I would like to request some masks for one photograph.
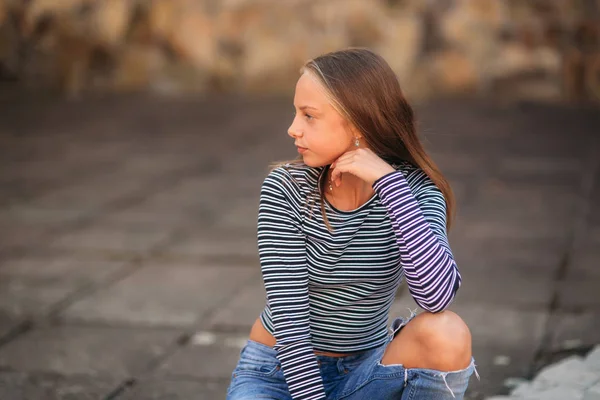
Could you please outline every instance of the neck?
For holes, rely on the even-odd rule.
[[[374,191],[370,185],[366,182],[352,174],[348,173],[342,173],[342,177],[340,186],[335,186],[335,182],[331,182],[331,186],[332,190],[329,189],[329,180],[331,176],[331,170],[328,170],[325,188],[329,199],[333,199],[335,203],[340,206],[337,208],[352,209],[359,207],[372,197]]]

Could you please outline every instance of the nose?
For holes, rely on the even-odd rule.
[[[302,136],[302,132],[301,131],[296,123],[296,119],[294,117],[294,120],[288,129],[288,135],[293,138],[295,139]]]

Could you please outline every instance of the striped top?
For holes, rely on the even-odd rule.
[[[384,344],[386,340],[388,313],[399,284],[405,276],[410,293],[419,306],[431,312],[443,311],[451,303],[461,283],[461,277],[453,258],[446,234],[446,207],[443,194],[423,171],[407,162],[394,166],[397,170],[378,179],[373,185],[375,193],[365,204],[352,211],[338,210],[325,200],[325,208],[333,233],[328,230],[321,215],[318,184],[325,167],[310,167],[302,164],[276,168],[266,177],[261,188],[258,217],[258,248],[262,274],[267,296],[267,304],[260,316],[261,322],[276,339],[275,348],[293,400],[326,399],[314,350],[342,353],[364,351]]]

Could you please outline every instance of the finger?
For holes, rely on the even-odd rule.
[[[356,152],[357,151],[353,150],[344,153],[333,162],[331,166],[333,167],[339,163],[341,161],[345,161],[352,158]]]
[[[349,172],[350,170],[351,165],[351,161],[343,161],[339,162],[336,162],[336,166],[335,167],[332,171],[331,178],[332,181],[338,182],[338,187],[341,182],[341,176],[343,172]]]
[[[335,181],[336,187],[341,185],[342,181],[343,173],[352,173],[354,164],[354,161],[350,158],[347,159],[337,163],[336,166],[337,174],[337,178]]]
[[[338,168],[337,164],[335,167],[331,168],[331,175],[330,180],[333,182],[335,182],[338,178],[342,171],[338,169]]]
[[[331,180],[332,182],[336,180],[337,178],[338,173],[336,172],[336,168],[334,167],[332,167],[331,170],[330,182]]]
[[[339,162],[340,161],[336,161],[333,165],[332,163],[331,174],[331,180],[334,181],[343,171],[339,168],[342,167],[342,169],[344,164]]]

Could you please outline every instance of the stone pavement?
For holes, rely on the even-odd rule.
[[[223,399],[229,377],[248,332],[265,302],[255,242],[255,227],[259,190],[269,162],[297,156],[285,131],[292,118],[291,98],[154,98],[150,96],[132,95],[72,102],[4,95],[0,116],[0,399]],[[453,185],[460,209],[450,240],[465,282],[452,308],[470,325],[481,382],[472,378],[469,399],[508,393],[507,378],[532,378],[541,367],[569,356],[586,354],[600,339],[600,208],[600,172],[600,114],[598,110],[563,106],[520,104],[507,105],[464,100],[434,102],[417,107],[427,146]],[[406,290],[400,290],[390,316],[405,315],[414,304]]]
[[[577,355],[565,358],[554,364],[544,367],[531,382],[524,380],[517,383],[509,396],[495,396],[487,398],[487,400],[568,400],[600,400],[600,344],[584,358]]]

